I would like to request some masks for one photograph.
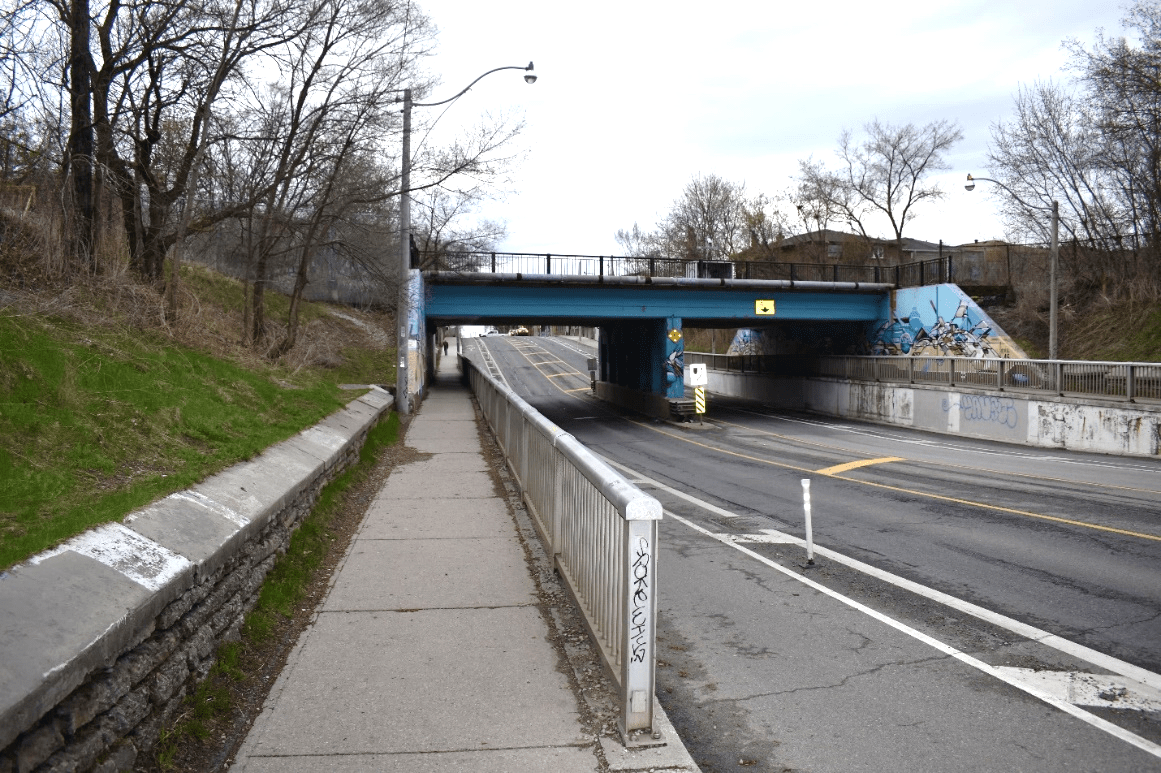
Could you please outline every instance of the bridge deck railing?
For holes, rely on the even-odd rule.
[[[809,358],[762,355],[725,355],[686,351],[685,362],[705,362],[710,369],[734,372],[843,378],[859,381],[938,385],[986,389],[1015,390],[1055,395],[1085,396],[1128,401],[1161,401],[1161,363],[1151,363],[914,356],[824,356]]]
[[[579,442],[551,422],[495,379],[461,358],[483,412],[521,488],[524,501],[564,583],[569,588],[621,694],[620,731],[628,744],[644,733],[652,733],[655,678],[658,524],[662,516],[661,503],[636,488]]]
[[[518,274],[607,277],[635,276],[876,283],[892,284],[898,287],[920,286],[955,281],[952,256],[892,266],[800,263],[765,261],[707,261],[661,258],[490,252],[442,252],[425,256],[421,264],[432,269],[470,274]]]

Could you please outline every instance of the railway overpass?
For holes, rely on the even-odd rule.
[[[893,268],[713,261],[678,261],[557,255],[482,257],[477,254],[439,263],[440,269],[411,270],[412,392],[423,391],[417,375],[433,372],[436,329],[441,327],[477,324],[506,325],[573,325],[599,328],[598,393],[606,399],[655,415],[667,414],[669,400],[683,397],[684,327],[763,330],[765,354],[810,355],[864,352],[888,340],[924,338],[927,328],[941,326],[954,337],[985,316],[956,286],[943,283],[951,272],[951,263],[915,264]],[[929,304],[931,319],[921,325],[916,320]],[[964,313],[969,303],[976,314]],[[986,332],[996,327],[987,319]],[[909,286],[906,297],[898,291]]]

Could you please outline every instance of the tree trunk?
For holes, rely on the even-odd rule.
[[[94,146],[91,104],[91,84],[89,64],[90,52],[90,17],[88,0],[72,0],[69,22],[70,30],[69,82],[71,119],[67,165],[72,177],[72,196],[75,209],[72,238],[72,259],[74,267],[86,272],[93,271],[94,194],[93,190]]]

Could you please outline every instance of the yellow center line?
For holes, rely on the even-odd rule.
[[[958,469],[976,472],[984,472],[1033,480],[1087,486],[1097,488],[1138,493],[1151,493],[1156,494],[1161,492],[1153,489],[1111,484],[1101,482],[1070,479],[1004,470],[998,470],[987,467],[965,465],[946,462],[924,462],[928,464],[948,469]],[[727,421],[714,417],[714,423],[730,426],[797,444],[850,453],[855,452],[844,446],[808,440],[765,430],[751,426]]]
[[[833,472],[817,471],[798,466],[778,462],[720,448],[679,436],[651,425],[629,419],[624,420],[683,442],[723,454],[771,466],[809,474],[826,474],[836,479],[856,484],[923,497],[936,500],[1079,527],[1161,542],[1161,536],[1104,526],[1027,511],[936,494],[928,492],[839,476]],[[585,389],[565,390],[549,379],[549,383],[554,385],[563,393],[586,391]],[[783,437],[760,430],[755,430],[763,433]],[[587,376],[575,370],[576,375]],[[856,462],[856,467],[865,466]],[[877,463],[877,459],[868,463]]]
[[[858,468],[879,464],[906,460],[900,457],[882,457],[880,458],[860,460],[834,466],[822,469],[816,470],[816,474],[832,476]]]
[[[867,481],[831,475],[837,479],[861,485],[947,502],[1031,518],[1161,542],[1161,536],[1137,532],[1080,521],[942,495]],[[650,425],[635,421],[630,422],[686,443],[727,455],[776,467],[807,473],[817,472],[798,466],[776,462],[720,448],[679,436]]]

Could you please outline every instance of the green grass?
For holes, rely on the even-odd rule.
[[[251,370],[150,336],[87,328],[62,321],[0,313],[0,568],[5,568],[97,524],[118,520],[131,511],[288,438],[342,406],[353,395],[337,390],[337,380],[307,372],[292,375],[274,368]]]

